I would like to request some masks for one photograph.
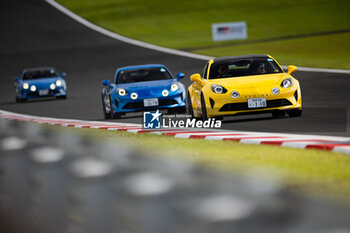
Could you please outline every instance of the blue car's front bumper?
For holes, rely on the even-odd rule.
[[[116,97],[112,100],[113,104],[113,108],[115,112],[122,113],[138,111],[150,110],[155,109],[166,109],[184,107],[186,106],[186,99],[185,92],[177,92],[173,94],[169,94],[167,97],[161,96],[143,97],[139,97],[135,100],[131,99],[130,96],[118,96]],[[145,99],[149,99],[152,98],[158,98],[158,105],[156,106],[145,107],[144,105],[144,101]]]
[[[66,88],[62,87],[57,87],[53,90],[52,90],[48,88],[37,88],[34,92],[28,89],[26,90],[22,88],[21,87],[19,99],[28,99],[44,97],[53,97],[66,96]]]

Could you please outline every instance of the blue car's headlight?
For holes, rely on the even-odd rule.
[[[53,82],[50,86],[50,89],[53,90],[57,87],[56,86]]]
[[[169,91],[165,89],[162,91],[162,95],[165,97],[169,95]]]
[[[179,89],[179,88],[178,84],[172,84],[170,89],[171,91],[175,91]]]
[[[121,88],[122,89],[118,89],[118,94],[121,96],[125,96],[127,94],[126,90]]]
[[[22,84],[23,89],[28,89],[29,88],[29,84],[27,83],[23,83],[23,86]]]
[[[62,81],[61,80],[57,80],[56,82],[56,86],[59,87],[62,85]]]
[[[135,100],[135,99],[139,98],[138,97],[137,93],[133,92],[132,94],[131,92],[131,99]]]
[[[33,84],[30,88],[31,91],[34,92],[36,91],[36,86],[34,85]]]

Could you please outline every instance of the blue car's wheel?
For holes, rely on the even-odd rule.
[[[113,117],[113,113],[111,105],[110,98],[106,96],[105,97],[102,93],[102,102],[104,117],[106,119],[112,119]]]

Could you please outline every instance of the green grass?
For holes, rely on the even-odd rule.
[[[264,52],[276,57],[283,64],[294,64],[304,66],[339,68],[350,68],[350,34],[346,33],[329,36],[320,36],[308,38],[283,40],[279,42],[229,46],[224,48],[216,48],[197,51],[197,47],[236,44],[232,42],[213,42],[211,38],[211,24],[221,22],[246,21],[248,26],[248,41],[331,31],[338,30],[350,29],[350,0],[267,0],[263,1],[257,0],[224,0],[216,1],[204,0],[198,1],[151,0],[147,1],[137,0],[57,0],[61,3],[88,20],[101,26],[129,37],[167,47],[178,49],[185,49],[192,48],[192,51],[213,56],[223,56],[239,54],[259,53]]]
[[[226,56],[228,51],[232,51],[231,55],[255,54],[269,54],[275,57],[281,64],[290,65],[290,64],[299,66],[312,67],[335,68],[343,68],[345,69],[350,68],[350,32],[338,35],[331,35],[281,41],[259,43],[236,46],[232,46],[202,50],[197,50],[196,53],[207,54],[214,54],[217,56]]]
[[[192,139],[185,139],[149,134],[136,134],[124,132],[112,131],[96,129],[70,129],[54,126],[48,126],[57,129],[80,133],[86,136],[105,141],[107,139],[112,140],[124,140],[138,150],[144,152],[148,152],[157,156],[175,156],[215,169],[235,172],[239,171],[243,172],[250,171],[250,169],[271,169],[280,173],[284,174],[284,181],[294,189],[295,191],[328,198],[334,198],[350,202],[350,156],[345,154],[316,150],[307,150],[265,145],[255,145],[241,144],[230,141],[216,141]]]

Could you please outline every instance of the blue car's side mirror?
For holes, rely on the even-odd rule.
[[[19,78],[16,76],[14,79],[15,82],[19,82]]]
[[[183,73],[177,73],[177,79],[181,79],[181,78],[185,77],[185,74]]]
[[[65,73],[61,73],[60,77],[61,75],[61,78],[64,78],[68,75]]]
[[[110,80],[104,80],[103,79],[102,84],[106,86],[110,86],[111,84],[110,85]]]

